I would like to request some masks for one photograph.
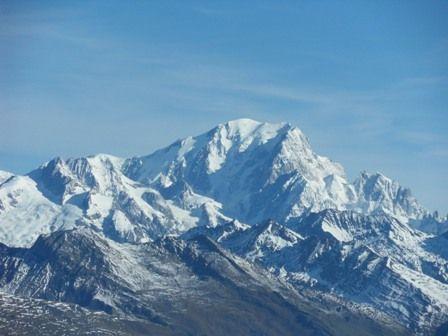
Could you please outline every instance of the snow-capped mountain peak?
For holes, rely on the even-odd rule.
[[[357,205],[361,208],[361,212],[373,213],[382,212],[398,217],[403,220],[421,218],[425,213],[424,209],[412,195],[410,189],[402,187],[399,183],[387,177],[380,173],[368,173],[364,171],[354,183],[355,190],[358,196],[358,201]]]
[[[131,178],[171,194],[182,184],[187,184],[194,192],[211,198],[222,204],[224,212],[245,222],[255,223],[271,218],[282,221],[297,218],[307,209],[320,210],[329,206],[338,207],[354,198],[352,188],[346,180],[343,168],[338,164],[313,152],[307,138],[299,129],[288,124],[267,124],[245,119],[224,123],[201,135],[179,141],[164,149],[159,150],[148,156],[127,160],[124,166],[125,174]],[[257,204],[266,204],[259,209]]]
[[[442,234],[448,227],[442,216],[431,214],[420,205],[407,188],[380,173],[362,173],[354,183],[349,182],[341,165],[315,153],[306,137],[300,129],[284,123],[276,124],[263,123],[248,119],[240,119],[221,124],[202,134],[186,138],[146,156],[123,159],[104,154],[70,159],[55,158],[22,177],[0,171],[0,242],[13,246],[30,246],[39,235],[72,228],[92,230],[119,251],[123,242],[129,247],[155,241],[166,235],[181,236],[185,241],[202,233],[249,261],[260,263],[280,279],[300,289],[310,288],[351,300],[357,305],[367,305],[388,314],[411,330],[427,330],[439,325],[448,314],[448,281],[446,239]]]
[[[35,180],[44,194],[48,194],[49,198],[53,198],[56,202],[65,204],[71,196],[90,190],[94,190],[98,192],[104,192],[107,190],[115,189],[117,185],[122,184],[121,166],[124,160],[110,155],[100,154],[99,155],[63,160],[58,157],[46,163],[28,175]]]
[[[385,213],[406,222],[410,219],[417,227],[423,217],[429,223],[427,213],[410,194],[409,190],[381,174],[370,174],[363,172],[353,184],[347,181],[343,167],[327,158],[316,154],[312,149],[308,140],[301,130],[287,123],[269,124],[247,119],[238,119],[221,124],[205,133],[178,141],[147,156],[124,159],[104,154],[65,160],[57,157],[27,175],[26,188],[17,185],[17,190],[11,191],[11,184],[0,188],[5,194],[1,200],[4,209],[9,204],[18,204],[0,212],[4,222],[13,224],[19,219],[28,221],[34,217],[24,216],[23,209],[46,209],[34,220],[37,230],[31,230],[31,236],[56,229],[63,223],[69,227],[79,225],[93,225],[121,239],[145,240],[166,232],[178,232],[197,225],[221,225],[234,219],[250,225],[262,223],[269,219],[285,224],[297,222],[305,213],[322,211],[326,209],[353,210],[363,214]],[[13,195],[23,194],[24,190],[35,197],[20,200]],[[4,183],[12,174],[2,173],[0,177]],[[434,227],[434,219],[429,226]]]

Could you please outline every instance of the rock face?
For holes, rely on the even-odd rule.
[[[447,251],[445,237],[427,239],[425,234],[415,231],[394,218],[386,215],[371,215],[367,216],[351,211],[325,210],[323,212],[310,214],[289,228],[275,222],[270,221],[241,230],[213,228],[202,228],[200,234],[205,234],[213,238],[228,249],[250,261],[262,265],[276,275],[298,289],[311,288],[322,292],[335,294],[356,303],[368,305],[384,312],[415,332],[426,333],[447,321],[448,295],[448,274]],[[198,228],[186,233],[186,237],[198,234]]]
[[[115,243],[87,229],[79,229],[72,231],[59,231],[45,237],[40,237],[30,249],[23,249],[2,247],[0,255],[0,283],[4,291],[17,295],[48,300],[45,305],[52,307],[50,301],[60,301],[77,304],[91,309],[121,316],[122,321],[114,322],[123,329],[133,329],[131,321],[137,319],[142,334],[151,331],[164,334],[203,334],[226,335],[230,332],[239,335],[255,334],[278,335],[293,335],[298,333],[306,335],[332,335],[344,333],[350,328],[344,319],[351,319],[358,324],[362,334],[369,335],[378,332],[391,335],[402,330],[393,324],[384,326],[366,316],[347,310],[328,310],[322,305],[314,304],[264,271],[224,250],[206,236],[198,236],[188,241],[167,237],[152,243],[133,245]],[[105,315],[100,315],[99,322],[103,322]],[[330,328],[329,322],[334,323],[336,327]],[[66,314],[73,314],[68,308]],[[82,310],[77,314],[87,314]]]
[[[89,157],[64,160],[56,157],[23,177],[0,171],[0,242],[12,247],[4,248],[1,289],[12,294],[48,300],[69,302],[109,313],[142,318],[157,324],[159,318],[170,325],[172,317],[166,310],[177,301],[190,304],[182,295],[166,297],[153,287],[151,294],[145,293],[151,278],[168,274],[179,283],[170,282],[167,276],[163,291],[170,292],[180,284],[195,287],[186,280],[200,275],[191,273],[163,273],[157,254],[185,257],[186,250],[193,252],[200,242],[186,241],[206,235],[214,241],[207,242],[225,254],[222,247],[250,263],[260,264],[265,270],[250,266],[251,272],[275,279],[301,292],[310,291],[323,302],[310,299],[315,306],[332,300],[352,313],[364,315],[368,310],[384,323],[385,315],[414,333],[431,333],[448,321],[447,245],[443,243],[448,229],[447,219],[437,213],[431,214],[418,203],[409,190],[381,174],[362,173],[353,183],[348,181],[341,165],[313,152],[308,140],[299,129],[288,124],[271,124],[241,119],[221,124],[206,133],[178,141],[147,156],[124,159],[102,154]],[[212,284],[203,298],[227,290]],[[279,315],[284,314],[285,320],[294,319],[278,301]],[[176,259],[176,271],[192,260]],[[206,265],[216,265],[218,254],[212,254]],[[318,321],[316,330],[332,332]],[[206,300],[197,300],[202,304],[194,307],[202,313]],[[296,326],[289,329],[271,329],[286,333]],[[198,323],[196,328],[205,328],[205,322]],[[224,269],[212,271],[221,276]],[[79,280],[81,269],[86,275]]]

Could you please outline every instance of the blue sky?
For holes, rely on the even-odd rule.
[[[301,128],[308,136],[315,150],[343,164],[352,180],[361,170],[380,171],[412,189],[419,200],[430,209],[448,210],[448,1],[168,1],[4,1],[0,3],[0,169],[24,173],[54,156],[71,157],[103,152],[121,156],[146,154],[181,137],[200,133],[223,121],[244,117],[265,121],[287,121]]]

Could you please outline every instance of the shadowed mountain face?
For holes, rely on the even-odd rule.
[[[444,244],[448,221],[437,213],[431,214],[421,206],[408,189],[379,173],[363,173],[353,182],[348,181],[341,166],[327,158],[314,153],[307,138],[299,129],[288,124],[271,124],[242,119],[221,124],[206,133],[178,141],[147,156],[124,159],[102,154],[89,157],[64,160],[59,158],[44,164],[23,177],[0,171],[0,242],[12,247],[2,247],[1,290],[13,295],[74,303],[95,310],[146,321],[165,330],[196,334],[198,330],[210,335],[210,321],[226,330],[250,334],[255,330],[286,335],[296,330],[312,333],[331,333],[344,323],[339,313],[334,313],[334,305],[354,316],[349,319],[367,333],[390,320],[413,333],[431,333],[448,320],[448,283],[447,248]],[[223,311],[235,322],[231,325],[222,317]],[[277,292],[287,291],[285,295],[275,296],[272,287]],[[372,316],[377,323],[365,319],[366,315]]]
[[[383,326],[366,315],[354,313],[342,306],[330,309],[312,302],[262,270],[224,250],[206,236],[199,236],[186,242],[172,237],[162,239],[156,242],[138,245],[118,244],[87,230],[61,231],[40,238],[30,249],[21,249],[2,247],[0,255],[0,282],[3,289],[15,295],[46,300],[42,301],[20,301],[25,304],[46,306],[50,310],[61,310],[59,306],[50,301],[61,301],[76,304],[90,309],[120,316],[116,324],[135,333],[154,330],[169,334],[205,334],[224,335],[230,333],[240,335],[254,334],[277,335],[293,335],[299,333],[305,335],[325,335],[346,334],[352,326],[347,320],[358,326],[357,335],[379,332],[391,335],[402,330],[392,324]],[[67,315],[76,320],[85,315],[94,316],[84,310],[75,310],[69,305],[60,315]],[[95,323],[101,324],[107,322],[107,315],[99,315]],[[11,310],[11,303],[3,308]],[[9,301],[19,300],[8,297]]]
[[[446,255],[440,255],[448,251],[445,237],[427,239],[425,235],[415,231],[393,218],[385,215],[377,216],[365,216],[349,211],[326,210],[320,213],[312,213],[289,227],[270,221],[250,227],[241,228],[233,223],[214,228],[201,227],[193,229],[184,234],[186,238],[201,234],[211,237],[233,252],[255,263],[260,264],[273,273],[299,290],[310,288],[326,293],[336,294],[354,303],[364,304],[386,313],[412,330],[424,333],[444,323],[447,319],[447,309],[448,279]]]

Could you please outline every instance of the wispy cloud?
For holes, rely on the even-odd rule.
[[[439,143],[442,141],[446,141],[446,136],[445,138],[438,134],[426,131],[403,131],[401,134],[403,140],[407,141],[407,142],[419,145],[423,145],[430,144]]]
[[[16,40],[22,38],[30,38],[32,41],[36,39],[54,41],[66,43],[71,43],[79,46],[93,48],[101,48],[103,45],[101,40],[94,38],[86,32],[81,31],[72,27],[66,22],[68,18],[81,15],[86,15],[85,10],[81,8],[69,8],[65,7],[56,9],[28,9],[25,11],[16,12],[12,10],[7,11],[0,7],[0,19],[2,23],[0,26],[0,39]]]
[[[357,46],[328,53],[327,29],[311,26],[312,34],[301,31],[301,41],[285,30],[295,26],[292,20],[287,28],[271,26],[267,32],[273,44],[274,29],[279,29],[278,36],[285,36],[285,44],[278,40],[279,54],[263,56],[264,48],[251,52],[250,40],[234,43],[239,37],[228,33],[224,18],[245,29],[247,15],[256,15],[251,5],[239,8],[236,15],[229,6],[180,4],[187,11],[190,18],[167,32],[162,29],[163,21],[147,26],[147,15],[134,14],[139,21],[127,33],[110,27],[104,28],[89,12],[89,6],[64,5],[53,10],[37,6],[6,14],[0,10],[0,51],[14,50],[21,60],[0,55],[0,70],[15,80],[15,87],[4,75],[0,82],[0,113],[3,122],[0,126],[0,150],[43,155],[77,155],[99,151],[112,151],[119,155],[145,154],[180,137],[204,131],[218,122],[239,117],[247,117],[269,121],[288,121],[304,129],[321,152],[350,165],[356,170],[368,168],[379,169],[390,167],[398,176],[402,171],[402,160],[413,166],[412,157],[446,160],[448,144],[446,125],[448,121],[441,111],[441,101],[448,82],[444,71],[408,71],[413,65],[396,72],[382,59],[358,64],[352,55]],[[185,36],[189,41],[177,40],[184,32],[174,30],[187,28],[192,16],[204,24],[213,24],[211,34],[197,34],[197,26]],[[441,43],[426,52],[428,63],[439,69],[448,44]],[[352,77],[332,67],[338,64],[371,76],[344,83],[337,80]],[[258,5],[265,14],[280,15],[289,10],[282,5]],[[371,64],[384,66],[385,79],[374,76],[363,68]],[[307,60],[317,68],[321,65],[323,69],[315,79],[310,71]],[[438,107],[430,106],[435,92],[440,96]],[[265,28],[260,24],[249,34],[257,34]],[[149,29],[137,38],[137,28]],[[360,38],[358,34],[337,30],[342,33]],[[214,21],[223,24],[221,31]],[[233,15],[243,19],[239,24]],[[352,69],[349,63],[354,60],[356,64]]]
[[[448,159],[448,148],[446,147],[442,147],[444,148],[438,147],[440,148],[432,148],[432,149],[428,151],[428,153],[431,157],[435,157],[443,159]]]

